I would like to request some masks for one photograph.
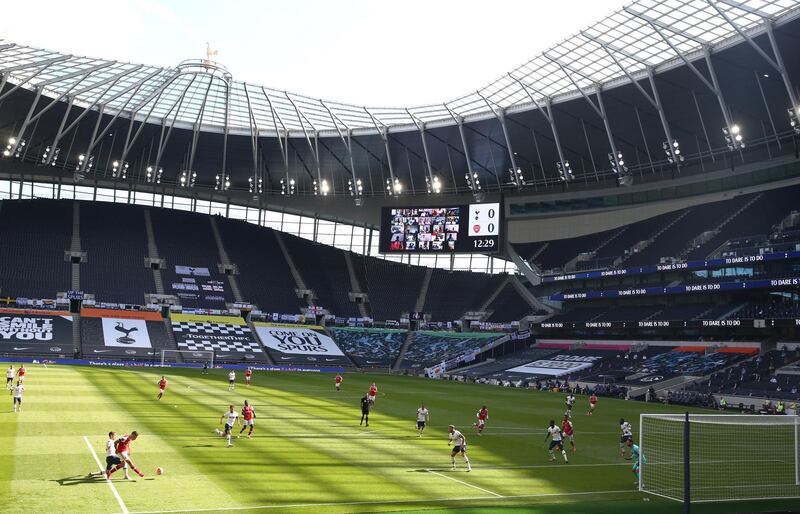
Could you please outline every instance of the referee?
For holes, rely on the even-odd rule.
[[[363,425],[365,421],[368,428],[369,424],[370,400],[366,393],[360,400],[362,414],[361,419],[360,425]]]

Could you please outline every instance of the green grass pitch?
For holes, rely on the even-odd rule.
[[[227,390],[226,370],[213,370],[206,376],[195,369],[121,369],[30,365],[22,413],[14,414],[8,392],[0,408],[0,512],[309,512],[534,512],[657,513],[682,512],[681,504],[646,496],[636,490],[629,463],[619,458],[618,419],[630,419],[638,431],[638,413],[680,411],[674,408],[601,398],[595,417],[585,416],[586,399],[580,396],[574,419],[578,452],[569,454],[570,465],[549,462],[543,439],[547,422],[564,414],[564,395],[407,377],[347,373],[341,393],[333,390],[333,375],[317,373],[256,372],[250,389],[239,383],[234,393]],[[98,468],[89,446],[104,461],[103,444],[110,429],[122,434],[137,430],[141,437],[134,443],[132,458],[147,477],[125,482],[120,471],[113,477],[113,490],[104,479],[86,477]],[[258,415],[254,439],[235,439],[231,449],[212,431],[231,402],[238,411],[246,398],[255,406]],[[467,473],[460,457],[457,472],[450,472],[446,426],[452,422],[466,434],[473,472]],[[791,509],[794,501],[697,505],[692,511],[706,513]],[[369,428],[359,426],[359,400],[372,380],[378,382],[379,392]],[[415,412],[421,401],[428,406],[432,420],[422,438],[416,437]],[[477,409],[485,402],[491,413],[484,437],[477,437],[472,426]],[[156,402],[157,380],[163,371],[170,383],[163,401]],[[157,465],[166,469],[163,476],[154,475]]]

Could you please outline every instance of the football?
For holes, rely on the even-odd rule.
[[[161,467],[157,467],[155,471],[157,475],[163,475],[164,473],[164,469]]]

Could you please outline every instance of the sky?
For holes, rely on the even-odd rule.
[[[169,67],[187,59],[205,58],[206,42],[219,54],[213,58],[227,67],[235,79],[318,98],[375,107],[413,106],[445,102],[474,91],[629,2],[618,0],[405,0],[392,2],[377,0],[292,0],[286,1],[202,0],[38,0],[34,2],[5,2],[0,23],[0,39],[67,53]]]

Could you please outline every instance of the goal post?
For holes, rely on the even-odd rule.
[[[214,367],[215,357],[215,352],[207,350],[180,350],[162,349],[160,365],[163,367],[173,363],[194,363],[199,364],[208,363],[209,367]]]
[[[641,414],[639,444],[642,457],[639,488],[643,492],[683,502],[704,502],[788,498],[800,497],[800,417],[783,415]]]

